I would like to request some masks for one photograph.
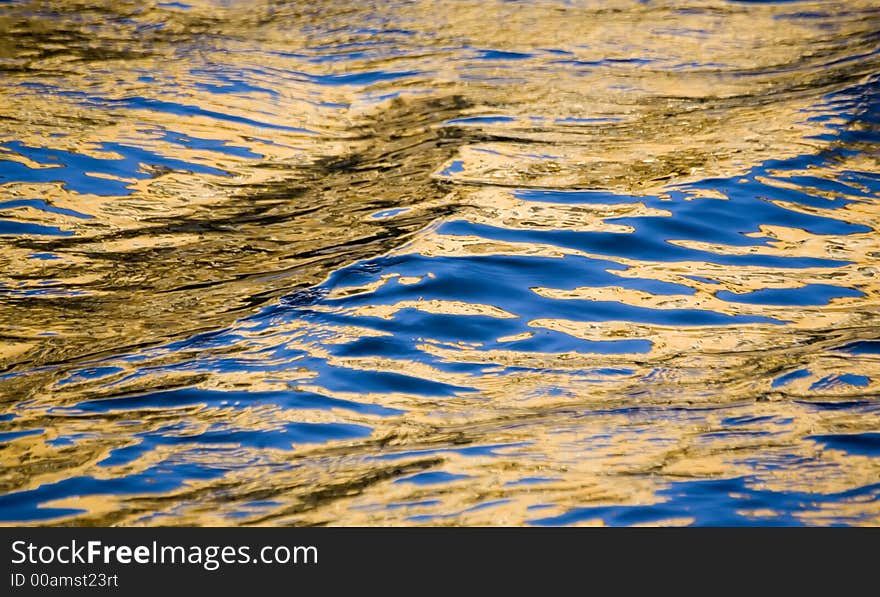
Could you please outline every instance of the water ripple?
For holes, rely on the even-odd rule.
[[[871,2],[595,2],[317,3],[122,2],[96,7],[74,0],[45,3],[22,0],[0,5],[0,334],[0,521],[7,524],[352,525],[871,525],[880,523],[878,271],[880,96],[879,12]]]

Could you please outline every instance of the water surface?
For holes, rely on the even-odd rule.
[[[880,268],[880,10],[873,1],[821,2],[650,1],[496,2],[87,2],[57,1],[0,3],[0,522],[5,524],[140,525],[681,525],[880,525]]]

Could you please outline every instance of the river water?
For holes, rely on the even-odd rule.
[[[0,520],[6,524],[141,525],[880,525],[880,10],[875,2],[593,1],[113,1],[0,2]]]

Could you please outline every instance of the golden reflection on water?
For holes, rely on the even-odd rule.
[[[715,1],[550,3],[420,2],[353,7],[348,3],[221,3],[187,0],[188,10],[158,3],[23,2],[0,7],[0,160],[0,218],[43,232],[3,232],[0,254],[0,395],[3,399],[2,432],[33,431],[1,443],[0,491],[11,496],[86,478],[93,490],[47,491],[38,509],[60,508],[58,516],[10,515],[15,524],[283,524],[316,525],[602,523],[602,511],[557,520],[575,508],[671,506],[652,517],[614,520],[652,524],[700,523],[699,504],[737,513],[741,522],[880,524],[877,445],[880,355],[842,350],[856,341],[877,341],[877,171],[877,10],[873,2],[744,3]],[[757,219],[730,242],[723,211],[743,200],[727,192],[748,175],[766,203],[824,229]],[[239,397],[235,401],[83,408],[101,400],[190,387]],[[538,285],[523,271],[541,258],[546,265],[593,261],[616,281],[583,283],[560,276]],[[648,255],[630,250],[644,222],[682,222],[663,242],[680,253]],[[742,300],[757,292],[802,290],[818,286],[853,291],[806,305]],[[493,275],[484,263],[511,263],[497,293],[471,298],[465,282]],[[433,396],[406,385],[371,388],[376,371],[456,389]],[[256,398],[276,392],[340,399],[328,408],[297,408]],[[361,434],[303,442],[283,439],[300,424]],[[405,344],[417,357],[380,350],[357,354],[342,349],[367,340]],[[360,264],[372,279],[336,284],[332,274]],[[324,369],[363,376],[362,385],[328,384]],[[521,348],[551,333],[570,339],[544,351]],[[619,235],[618,245],[574,246],[589,234]],[[823,436],[867,437],[868,448],[846,449]],[[701,324],[663,319],[687,310],[714,315]],[[706,496],[687,494],[692,482],[720,483]],[[646,280],[680,288],[668,293],[632,286]],[[856,172],[875,183],[830,184]],[[569,315],[531,312],[540,300]],[[603,350],[619,340],[647,349]],[[395,270],[419,258],[423,271]],[[590,304],[615,314],[592,317]],[[578,190],[600,194],[571,202]],[[525,304],[506,299],[527,290]],[[551,193],[536,201],[522,192]]]

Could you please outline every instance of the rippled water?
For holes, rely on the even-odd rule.
[[[475,1],[405,2],[84,2],[0,2],[0,518],[7,524],[319,525],[456,524],[880,524],[880,236],[880,11],[875,2],[573,1],[516,3]]]

